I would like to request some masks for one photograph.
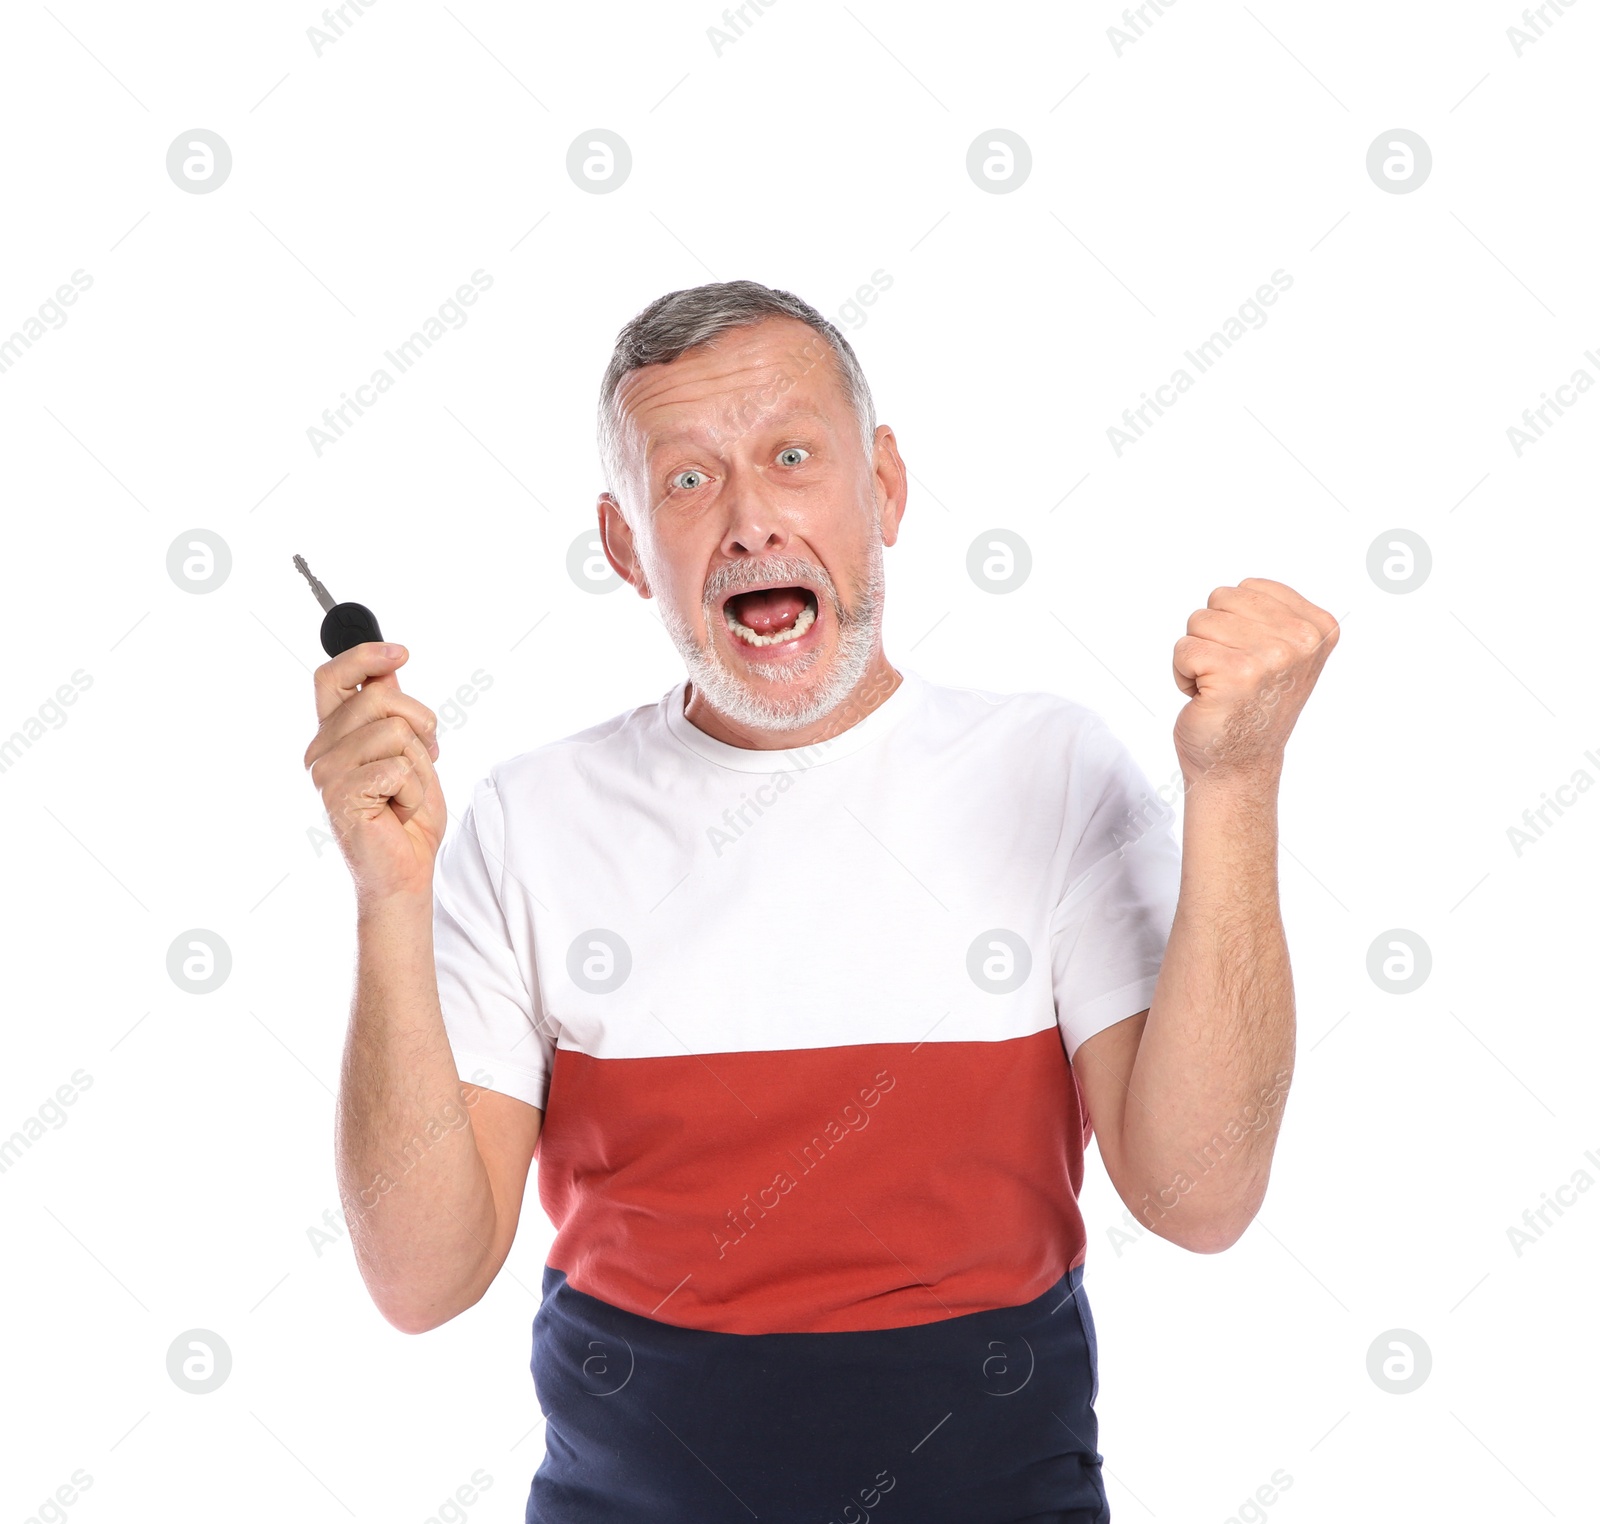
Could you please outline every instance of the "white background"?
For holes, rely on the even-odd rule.
[[[493,762],[655,698],[683,674],[650,603],[578,589],[566,550],[595,520],[594,396],[617,329],[661,292],[741,276],[797,292],[846,327],[913,476],[901,542],[888,553],[887,655],[936,681],[1072,695],[1102,712],[1156,782],[1173,773],[1171,645],[1218,584],[1280,578],[1341,619],[1344,635],[1290,743],[1282,800],[1282,892],[1300,1007],[1299,1065],[1267,1203],[1242,1241],[1218,1257],[1112,1236],[1123,1209],[1090,1156],[1088,1281],[1101,1339],[1101,1447],[1116,1521],[1592,1518],[1598,1191],[1584,1194],[1518,1255],[1506,1230],[1600,1153],[1591,959],[1600,791],[1589,791],[1519,856],[1506,830],[1600,752],[1592,622],[1597,396],[1587,394],[1519,457],[1506,431],[1600,346],[1594,279],[1597,9],[1579,3],[1518,55],[1513,4],[1175,4],[1118,54],[1113,4],[978,6],[940,22],[913,3],[780,1],[718,54],[711,2],[552,7],[380,0],[318,56],[312,5],[60,4],[6,9],[0,337],[19,328],[80,268],[94,283],[0,378],[7,584],[0,736],[22,728],[79,669],[93,681],[5,770],[7,989],[0,1137],[23,1127],[79,1069],[93,1081],[0,1176],[6,1294],[4,1519],[26,1519],[80,1467],[93,1483],[55,1517],[425,1520],[481,1467],[494,1481],[459,1517],[518,1522],[544,1438],[527,1362],[548,1226],[532,1189],[511,1261],[481,1304],[426,1337],[401,1336],[370,1305],[344,1237],[316,1252],[307,1233],[336,1204],[331,1123],[353,962],[352,889],[300,760],[311,735],[319,611],[289,560],[293,552],[414,652],[402,685],[438,710],[479,669],[493,681],[440,735],[452,815]],[[494,279],[469,316],[320,457],[305,431],[479,268]],[[1120,458],[1105,431],[1280,268],[1294,284],[1249,335]],[[568,144],[598,126],[629,142],[633,172],[612,194],[585,194],[565,171]],[[232,174],[211,194],[184,194],[165,172],[168,145],[196,126],[228,141]],[[1368,145],[1400,126],[1432,146],[1432,175],[1411,194],[1385,194],[1366,173]],[[1414,994],[1386,994],[1366,973],[1367,947],[1391,927],[1425,939],[1433,973]],[[1033,574],[999,597],[968,579],[968,545],[998,526],[1028,541]],[[205,1397],[167,1378],[167,1346],[194,1327],[227,1341],[233,1374]],[[968,145],[999,126],[1031,145],[1027,183],[987,195],[966,174]],[[227,942],[233,973],[209,996],[176,988],[166,950],[191,927]],[[1372,1341],[1399,1328],[1427,1343],[1433,1373],[1408,1396],[1382,1390],[1366,1370]],[[1368,576],[1367,547],[1396,527],[1427,541],[1432,575],[1403,595]],[[167,575],[168,546],[200,527],[231,548],[227,582],[198,596]],[[893,281],[857,324],[840,310],[876,270]],[[1239,1512],[1279,1469],[1293,1485]]]

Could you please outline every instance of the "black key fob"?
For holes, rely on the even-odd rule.
[[[321,644],[328,655],[334,657],[358,644],[383,640],[376,618],[368,608],[356,602],[336,603],[323,585],[311,572],[303,558],[297,554],[293,558],[294,564],[308,582],[314,595],[325,612],[320,631]]]
[[[331,658],[360,643],[383,640],[376,618],[368,608],[356,602],[340,602],[327,611],[321,624],[320,639],[325,651]]]

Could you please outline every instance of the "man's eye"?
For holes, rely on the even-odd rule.
[[[810,452],[801,447],[790,447],[779,453],[778,460],[784,464],[795,465],[800,463],[800,459],[793,459],[789,457],[799,457],[804,458],[808,457]]]
[[[704,482],[704,474],[692,468],[677,473],[671,480],[670,485],[687,490],[693,490]]]

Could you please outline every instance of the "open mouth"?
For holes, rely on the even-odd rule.
[[[730,595],[722,606],[723,619],[732,637],[748,647],[769,647],[798,640],[811,629],[818,615],[817,598],[810,589],[798,584],[743,591]]]

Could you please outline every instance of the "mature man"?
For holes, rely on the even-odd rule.
[[[1249,1224],[1264,1195],[1294,1053],[1293,993],[1276,887],[1276,795],[1286,738],[1338,634],[1334,619],[1282,583],[1254,578],[1215,590],[1175,645],[1173,675],[1188,699],[1174,730],[1185,790],[1181,863],[1171,815],[1103,719],[1064,697],[954,689],[889,664],[881,646],[882,548],[897,540],[907,473],[844,336],[793,295],[738,280],[669,293],[624,327],[602,385],[600,535],[609,564],[643,597],[655,597],[689,674],[658,700],[494,766],[446,848],[433,713],[397,688],[404,648],[360,645],[317,669],[318,733],[305,754],[357,884],[359,965],[339,1106],[338,1168],[359,1265],[378,1308],[402,1331],[434,1329],[479,1300],[507,1257],[535,1151],[541,1202],[556,1229],[534,1322],[532,1367],[548,1446],[529,1493],[529,1522],[898,1519],[908,1524],[1102,1524],[1095,1330],[1081,1282],[1087,1235],[1076,1201],[1091,1127],[1116,1191],[1153,1231],[1197,1253],[1225,1250]]]

